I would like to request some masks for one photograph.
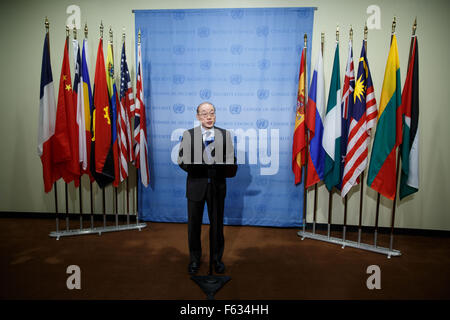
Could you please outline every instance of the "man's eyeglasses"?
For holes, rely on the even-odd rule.
[[[215,116],[215,112],[213,111],[212,111],[208,113],[204,112],[205,113],[199,113],[199,117],[200,116],[204,118],[206,118],[208,116],[214,117]]]

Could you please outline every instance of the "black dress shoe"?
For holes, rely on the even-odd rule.
[[[188,266],[188,270],[189,274],[191,274],[192,275],[197,273],[200,267],[200,262],[195,261],[191,261],[193,262],[190,262]]]
[[[216,273],[221,274],[223,274],[225,271],[225,266],[223,262],[221,261],[216,261],[214,264],[214,268]]]

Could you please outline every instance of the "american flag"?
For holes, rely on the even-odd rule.
[[[349,111],[350,125],[348,137],[347,152],[345,159],[345,163],[343,176],[341,197],[345,197],[351,187],[359,183],[359,176],[364,171],[367,166],[368,160],[368,149],[370,137],[370,130],[376,123],[377,114],[378,114],[373,85],[365,50],[365,40],[363,43],[358,68],[357,79],[355,83],[354,100],[354,107]]]
[[[149,176],[147,143],[147,139],[146,120],[143,89],[142,70],[141,48],[141,44],[138,42],[138,63],[137,74],[136,91],[135,116],[135,120],[134,137],[136,142],[135,147],[135,164],[136,168],[140,169],[141,179],[142,184],[147,188],[149,181]]]
[[[120,175],[120,181],[122,181],[128,177],[128,162],[134,160],[134,154],[132,148],[132,141],[130,115],[132,105],[134,109],[134,100],[132,87],[125,54],[125,42],[122,47],[121,60],[121,70],[120,93],[119,113],[118,124],[119,136],[118,134],[119,142]]]

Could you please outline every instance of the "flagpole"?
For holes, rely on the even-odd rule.
[[[58,205],[57,188],[57,184],[58,183],[54,182],[54,186],[55,204],[56,222],[56,232],[59,232],[59,220]]]
[[[68,185],[66,181],[65,186],[65,194],[66,212],[66,218],[65,216],[66,224],[66,231],[69,231],[69,218],[68,201]],[[67,25],[66,26],[66,40],[68,43],[69,33],[69,29]],[[70,79],[69,80],[70,82]]]
[[[80,230],[83,229],[83,221],[82,214],[83,216],[82,201],[82,184],[81,186],[82,180],[80,175],[79,182],[79,193],[80,199],[79,197],[80,213]]]
[[[126,184],[126,204],[127,220],[127,224],[128,226],[130,222],[129,211],[129,177],[127,173]],[[125,29],[123,26],[122,41],[125,49]],[[128,112],[128,110],[125,110],[125,112]],[[131,148],[132,148],[132,146],[128,146]],[[127,165],[128,167],[128,162]]]
[[[136,166],[136,224],[138,224],[139,220],[139,201],[138,203],[139,195],[139,176],[138,169]],[[139,28],[138,35],[138,46],[140,46],[141,42],[141,31]]]
[[[79,204],[80,210],[79,214],[80,222],[80,230],[84,229],[83,228],[83,222],[82,213],[83,215],[82,202],[82,165],[80,165],[80,169],[79,186]],[[75,26],[73,29],[73,39],[76,40],[77,40],[77,30]],[[81,90],[83,90],[82,87]]]
[[[91,217],[91,229],[93,229],[93,197],[92,182],[90,178],[89,177],[90,187],[90,200],[91,214],[90,219]],[[88,36],[88,32],[87,21],[85,24],[84,31],[85,38],[87,41]]]
[[[347,199],[348,201],[347,194],[346,194],[344,198],[344,215],[343,234],[343,241],[344,243],[342,247],[343,248],[345,247],[346,233],[347,214]],[[349,38],[351,43],[351,47],[353,44],[353,30],[351,25],[349,33]],[[352,57],[352,64],[353,62],[353,55]],[[350,100],[353,97],[349,97]],[[347,117],[348,119],[348,114]],[[342,182],[341,183],[342,185]],[[341,188],[342,190],[342,187]]]
[[[101,188],[102,190],[102,201],[103,209],[102,207],[103,213],[103,224],[105,228],[106,226],[106,219],[105,196],[105,186]],[[101,20],[100,29],[100,37],[102,41],[103,39],[103,31],[104,29],[102,21]]]
[[[54,191],[55,201],[56,227],[56,232],[59,232],[59,222],[58,205],[57,188],[57,184],[55,180],[54,185]],[[46,15],[44,22],[45,30],[46,34],[48,37],[49,39],[49,21],[47,16]],[[49,41],[48,39],[48,46],[50,46]],[[50,48],[48,48],[48,49],[50,53]]]
[[[315,234],[316,217],[317,209],[317,188],[318,190],[317,183],[314,186],[314,203],[313,222],[313,234]],[[324,40],[325,35],[322,31],[321,36],[321,48],[322,58],[323,58]]]
[[[330,233],[332,217],[332,201],[334,189],[333,190],[333,186],[330,191],[329,189],[329,203],[328,218],[327,233],[327,237],[330,238]],[[339,26],[337,26],[336,29],[336,45],[339,46]]]
[[[115,209],[116,223],[116,227],[118,227],[118,190],[117,192],[118,187],[114,187],[115,193]]]
[[[103,211],[103,224],[105,228],[106,226],[106,216],[105,199],[105,187],[103,187],[102,190],[102,195]]]
[[[394,224],[395,217],[397,195],[396,193],[393,201],[392,216],[391,223],[390,244],[390,249],[392,252],[393,246]],[[414,40],[417,27],[417,17],[416,17],[413,24],[412,31],[410,50],[410,52],[408,62],[408,67],[410,64],[410,62],[413,48],[414,44]],[[400,163],[400,147],[397,151],[397,157],[396,178],[396,184],[398,185],[399,176],[400,170],[399,171]],[[387,257],[390,258],[390,256]]]
[[[116,227],[118,227],[118,185],[117,187],[113,185],[113,197],[115,205],[114,207],[116,208],[114,210],[115,214],[115,219]],[[112,58],[114,64],[113,44],[113,32],[111,27],[110,25],[109,32],[109,44],[111,44],[111,51],[113,55]],[[115,82],[115,78],[114,69],[113,72],[113,83]],[[112,124],[117,127],[117,120],[116,118],[116,123]],[[115,160],[119,161],[119,159],[117,159]],[[117,108],[116,111],[117,113]]]
[[[359,218],[358,237],[358,244],[362,243],[361,242],[362,222],[363,203],[364,189],[364,171],[361,172],[360,185],[360,205]],[[367,38],[368,32],[367,23],[365,23],[364,30],[364,46],[367,57]]]
[[[379,213],[380,197],[380,193],[378,193],[377,200],[376,220],[375,230],[374,239],[374,245],[376,248],[377,244],[377,235],[378,223]],[[392,41],[393,35],[395,34],[396,22],[396,16],[394,16],[392,24],[391,39],[391,43]],[[391,222],[393,226],[395,212],[396,194],[395,194],[393,204],[394,208],[393,209],[392,220]],[[396,183],[397,185],[398,175],[398,169],[399,161],[397,158],[396,179],[397,177]]]
[[[390,242],[390,251],[392,251],[393,247],[393,240],[394,224],[396,208],[396,206],[397,192],[396,192],[394,197],[392,211],[391,225]],[[398,150],[397,154],[397,158],[396,177],[396,185],[398,184],[400,169],[399,171],[400,161],[400,150]],[[390,255],[388,255],[388,258],[390,258]],[[397,186],[396,189],[397,191]]]
[[[305,140],[306,144],[305,151],[305,155],[304,178],[304,183],[303,206],[303,234],[304,234],[306,230],[307,208],[307,190],[306,186],[307,178],[308,151],[308,130],[306,124],[305,126]],[[304,43],[305,57],[304,55],[305,63],[305,84],[304,82],[305,91],[303,96],[304,116],[304,121],[306,121],[306,105],[307,83],[307,76],[306,72],[307,68],[307,35],[305,32],[304,37]]]
[[[93,211],[94,213],[93,204],[93,194],[92,185],[92,181],[90,181],[90,196],[91,212],[91,229],[95,228],[94,227],[94,220]]]

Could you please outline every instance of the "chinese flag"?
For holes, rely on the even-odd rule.
[[[68,39],[66,38],[60,79],[55,127],[55,134],[53,142],[53,147],[52,151],[53,155],[55,179],[63,178],[66,184],[74,180],[75,186],[78,187],[80,173],[78,145],[78,126],[76,122],[76,111],[73,102],[73,92],[71,84],[71,80],[70,67],[68,53]]]

